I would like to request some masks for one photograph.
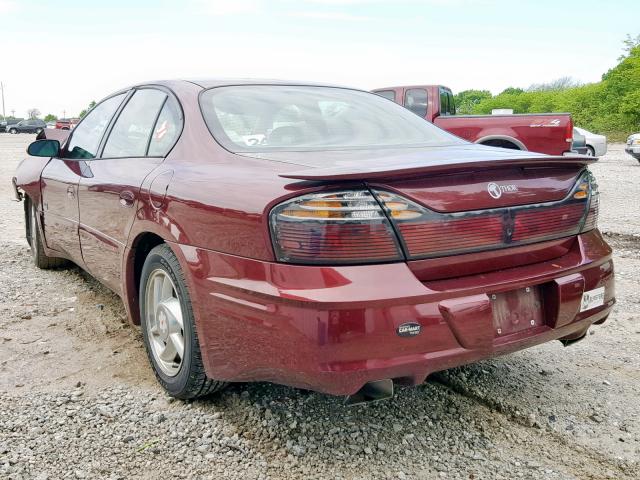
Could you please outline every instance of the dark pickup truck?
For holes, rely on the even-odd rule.
[[[439,85],[419,85],[415,86],[400,86],[375,89],[373,92],[400,104],[439,127],[453,134],[472,142],[492,146],[537,152],[553,155],[562,155],[572,151],[573,133],[573,123],[569,113],[478,115],[457,115],[453,94],[449,88]]]

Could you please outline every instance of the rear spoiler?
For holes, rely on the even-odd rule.
[[[302,180],[319,181],[379,180],[391,177],[410,177],[429,174],[459,172],[459,171],[506,167],[568,167],[585,166],[596,162],[598,158],[576,154],[564,156],[546,156],[538,155],[527,158],[526,156],[512,159],[460,159],[432,161],[427,164],[416,162],[386,162],[382,159],[377,163],[370,162],[356,166],[352,165],[338,166],[323,168],[311,168],[290,172],[281,173],[279,177]]]

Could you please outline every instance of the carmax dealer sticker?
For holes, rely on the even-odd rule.
[[[596,289],[588,291],[583,293],[580,311],[581,312],[603,305],[604,301],[605,287],[601,287]]]

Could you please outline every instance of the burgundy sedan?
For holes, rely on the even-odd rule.
[[[228,382],[268,381],[349,397],[352,402],[383,398],[392,394],[394,384],[417,385],[433,372],[558,339],[567,344],[583,338],[592,324],[604,323],[615,301],[612,252],[597,229],[598,187],[587,166],[596,159],[580,156],[557,157],[471,144],[432,125],[397,104],[365,91],[312,84],[217,80],[155,82],[120,90],[97,104],[68,136],[38,140],[32,144],[14,179],[16,197],[25,200],[26,233],[37,267],[56,267],[71,260],[123,297],[130,321],[141,326],[149,358],[160,384],[173,396],[189,399],[211,393]]]

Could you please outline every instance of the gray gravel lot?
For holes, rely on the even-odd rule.
[[[618,304],[606,324],[594,327],[586,340],[566,349],[558,342],[431,376],[425,385],[400,390],[393,401],[345,409],[338,398],[267,384],[237,384],[211,399],[194,402],[172,401],[156,384],[146,358],[138,330],[126,324],[121,300],[77,268],[41,272],[32,265],[28,246],[24,239],[22,205],[10,201],[10,178],[32,135],[4,135],[0,135],[0,376],[0,478],[14,479],[103,478],[204,478],[273,479],[284,478],[379,479],[516,479],[640,479],[640,305],[638,273],[640,269],[640,165],[615,144],[594,169],[601,191],[601,227],[616,250]]]

